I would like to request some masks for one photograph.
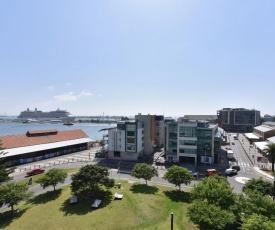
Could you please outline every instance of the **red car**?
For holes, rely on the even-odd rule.
[[[44,173],[45,169],[41,168],[37,168],[39,169],[34,169],[28,172],[27,171],[27,176],[32,176],[37,174]]]

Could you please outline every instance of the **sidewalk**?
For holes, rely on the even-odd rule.
[[[44,168],[51,167],[55,165],[60,165],[69,163],[84,162],[82,163],[94,161],[97,148],[91,148],[90,150],[86,150],[69,154],[51,158],[45,159],[40,161],[32,162],[16,166],[14,172],[10,174],[10,176],[14,176],[19,174],[22,172],[28,171],[37,168]]]
[[[274,177],[265,172],[260,169],[262,168],[266,168],[271,169],[271,163],[262,163],[257,161],[258,157],[262,157],[262,156],[257,150],[255,147],[252,147],[247,139],[243,134],[239,134],[239,141],[241,144],[250,161],[253,166],[254,170],[258,173],[269,179],[274,180]]]

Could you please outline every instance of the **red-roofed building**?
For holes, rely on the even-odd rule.
[[[8,162],[9,165],[15,165],[27,163],[62,155],[80,151],[87,149],[90,139],[84,131],[80,129],[60,131],[54,129],[52,130],[37,130],[29,131],[25,134],[14,135],[0,136],[0,140],[1,146],[7,154],[3,155],[0,155],[0,157],[5,158],[5,162]]]

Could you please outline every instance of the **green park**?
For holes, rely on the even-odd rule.
[[[108,230],[141,229],[185,229],[189,230],[196,229],[237,229],[246,230],[250,229],[261,230],[274,229],[275,214],[275,207],[272,200],[273,190],[272,185],[262,179],[249,181],[244,187],[244,194],[240,195],[234,194],[225,177],[213,176],[203,179],[191,189],[182,189],[182,184],[189,185],[193,177],[187,169],[179,166],[173,166],[168,169],[164,177],[172,186],[159,186],[150,181],[156,173],[150,164],[137,164],[132,171],[132,176],[142,180],[138,182],[134,181],[116,180],[109,178],[109,172],[107,167],[95,165],[86,165],[79,169],[64,170],[60,169],[51,169],[47,173],[33,176],[33,184],[29,186],[27,180],[18,182],[6,181],[0,187],[0,203],[10,206],[0,214],[0,229],[104,229]],[[28,193],[30,186],[39,186],[51,189],[35,195]],[[71,183],[60,187],[56,187],[58,183],[63,183],[70,173]],[[99,198],[101,202],[99,206],[92,207],[94,200]],[[78,199],[74,205],[69,201],[73,194]],[[119,199],[115,199],[115,194],[124,195]]]

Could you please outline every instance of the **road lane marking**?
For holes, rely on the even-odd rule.
[[[246,184],[250,179],[251,181],[251,178],[243,177],[235,177],[235,180],[240,183],[242,184]]]

